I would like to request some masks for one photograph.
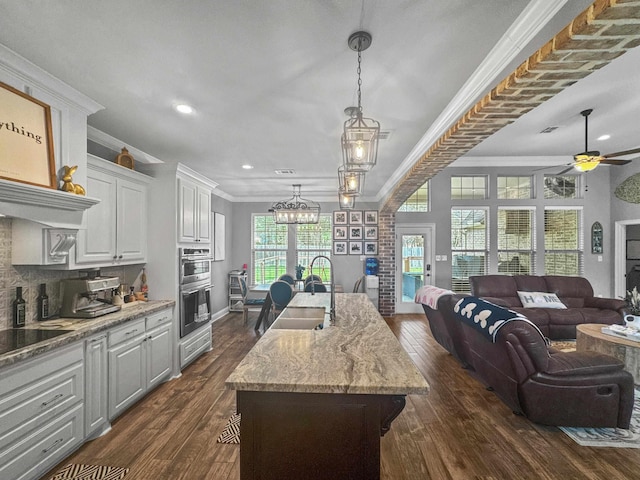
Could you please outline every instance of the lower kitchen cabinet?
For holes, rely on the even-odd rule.
[[[211,350],[212,346],[211,329],[211,325],[209,324],[180,339],[179,349],[180,361],[180,368],[182,369],[206,351]]]
[[[108,365],[107,342],[107,333],[101,333],[90,338],[85,341],[85,436],[90,439],[101,435],[105,430],[109,428],[108,417]]]
[[[109,389],[109,419],[115,418],[150,390],[169,377],[171,373],[172,361],[172,316],[170,308],[147,317],[132,321],[121,327],[111,330],[108,335]]]
[[[78,447],[84,440],[84,355],[82,342],[78,342],[16,365],[3,371],[0,381],[0,479],[27,480],[39,478]]]

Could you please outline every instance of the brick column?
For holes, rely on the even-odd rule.
[[[390,316],[395,314],[395,230],[395,212],[390,213],[384,213],[379,215],[379,244],[378,249],[380,286],[379,295],[379,311],[384,316]]]

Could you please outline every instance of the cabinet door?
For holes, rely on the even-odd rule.
[[[201,188],[199,187],[197,191],[198,195],[198,200],[197,205],[198,209],[197,220],[197,241],[207,243],[211,243],[211,193],[209,189]]]
[[[107,338],[106,334],[102,334],[86,341],[85,348],[85,434],[88,436],[100,427],[108,422],[108,414],[107,377],[108,371]]]
[[[147,186],[119,179],[117,185],[117,251],[118,261],[146,260],[147,232]]]
[[[172,369],[172,347],[171,324],[166,324],[149,332],[148,331],[146,344],[147,352],[147,369],[148,389],[152,389],[164,380],[168,378]]]
[[[109,418],[112,419],[121,413],[146,392],[146,367],[145,336],[143,335],[109,350]]]
[[[87,195],[100,199],[100,203],[87,210],[86,215],[86,228],[78,231],[76,246],[76,263],[111,263],[116,257],[116,222],[117,188],[116,179],[101,172],[88,170],[87,185]]]
[[[197,225],[196,221],[197,205],[197,186],[193,183],[179,177],[178,182],[179,197],[178,220],[178,242],[195,242],[197,237]]]

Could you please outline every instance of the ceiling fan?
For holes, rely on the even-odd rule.
[[[596,168],[599,164],[622,165],[629,164],[631,160],[618,159],[613,157],[623,156],[640,153],[640,147],[624,151],[601,155],[599,151],[588,151],[588,118],[594,109],[587,109],[580,112],[585,120],[585,151],[574,155],[574,162],[568,165],[570,167],[558,173],[561,175],[568,172],[573,168],[581,172],[587,172]]]

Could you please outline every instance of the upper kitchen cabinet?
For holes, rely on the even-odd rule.
[[[178,172],[178,243],[195,243],[199,245],[206,245],[211,243],[211,194],[212,190],[210,186],[204,183],[199,182],[191,176]]]
[[[120,265],[146,262],[147,252],[147,230],[148,186],[152,179],[147,176],[93,156],[89,154],[87,162],[88,169],[87,186],[87,193],[101,200],[100,203],[87,211],[86,229],[78,232],[75,263],[82,267]]]

